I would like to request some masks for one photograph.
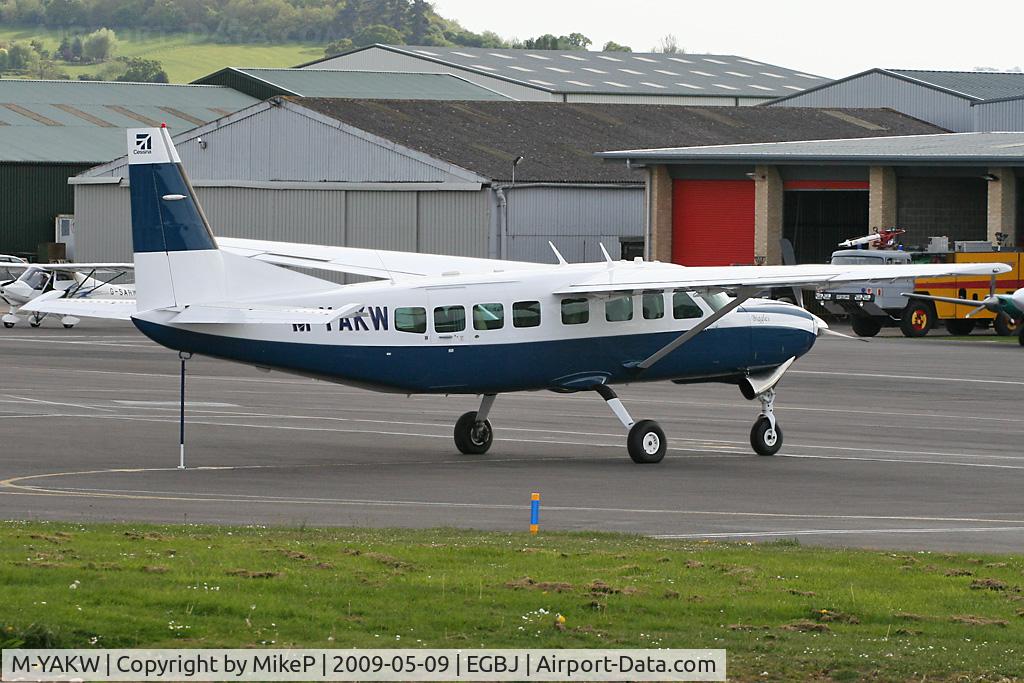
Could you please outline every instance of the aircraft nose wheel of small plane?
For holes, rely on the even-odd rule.
[[[39,328],[42,322],[42,318],[40,318],[33,316],[29,321],[30,326],[34,328]]]
[[[783,433],[774,416],[773,407],[775,395],[774,388],[758,396],[762,404],[762,413],[755,422],[750,432],[750,442],[753,449],[759,456],[772,456],[778,453],[783,443]]]
[[[660,462],[664,458],[667,448],[667,441],[663,431],[657,422],[652,420],[642,420],[631,426],[627,439],[627,450],[632,460],[639,464],[652,464]]]
[[[11,322],[3,322],[4,327],[8,329],[14,328],[15,324]]]

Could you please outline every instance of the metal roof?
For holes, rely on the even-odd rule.
[[[996,165],[1024,166],[1024,132],[1005,132],[987,133],[972,132],[923,135],[893,136],[838,140],[820,140],[703,146],[602,152],[598,156],[609,159],[664,163],[692,162],[697,163],[789,164],[796,163],[817,163],[921,165],[929,164],[983,166]]]
[[[452,74],[360,71],[348,71],[329,69],[261,68],[229,67],[193,82],[227,84],[223,79],[230,74],[254,80],[258,83],[276,90],[275,94],[314,97],[339,97],[363,99],[426,99],[449,100],[506,100],[511,98]]]
[[[831,79],[732,55],[569,51],[378,45],[355,49],[342,55],[373,48],[383,49],[556,93],[583,93],[749,97],[771,98],[802,91]],[[340,56],[335,55],[302,66],[313,65]]]
[[[887,69],[887,71],[930,84],[940,88],[960,93],[972,99],[984,100],[1024,95],[1024,72],[970,72]]]
[[[52,81],[0,79],[0,162],[97,162],[118,156],[124,149],[124,128],[166,124],[172,131],[181,132],[243,108],[259,100],[231,89],[217,86],[78,81]]]

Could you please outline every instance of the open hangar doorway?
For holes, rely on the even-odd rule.
[[[870,228],[868,224],[869,206],[868,183],[858,181],[785,181],[784,186],[783,217],[783,236],[792,243],[797,263],[827,263],[840,242],[852,237],[858,237],[869,234]]]

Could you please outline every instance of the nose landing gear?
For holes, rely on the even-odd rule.
[[[777,422],[773,410],[776,389],[772,388],[757,396],[761,403],[761,414],[754,423],[750,433],[750,442],[752,447],[757,454],[763,456],[771,456],[776,454],[781,448],[783,441],[782,431]]]

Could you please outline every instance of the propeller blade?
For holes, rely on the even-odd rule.
[[[846,339],[868,343],[871,341],[866,338],[857,337],[838,332],[826,327],[819,327],[818,332],[819,337],[822,335],[840,337]]]
[[[987,309],[987,304],[983,303],[978,306],[971,311],[967,313],[965,317],[968,318],[972,317],[974,315]]]

